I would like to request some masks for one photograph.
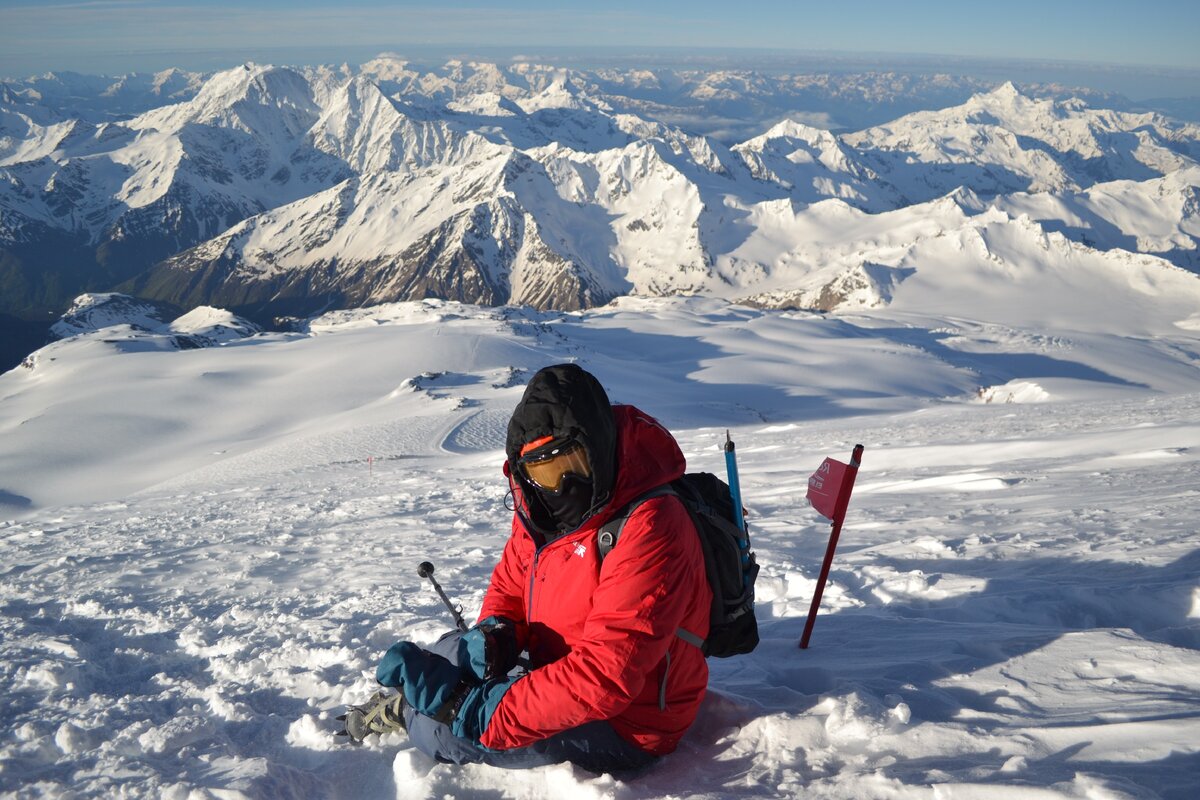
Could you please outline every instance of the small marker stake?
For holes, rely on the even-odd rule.
[[[827,458],[809,480],[808,499],[818,512],[832,520],[832,527],[820,574],[799,645],[800,649],[807,649],[824,589],[831,567],[838,540],[864,450],[863,444],[854,447],[849,465]]]

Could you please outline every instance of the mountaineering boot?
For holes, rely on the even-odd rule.
[[[403,712],[406,704],[402,693],[393,694],[382,691],[375,693],[365,704],[349,707],[346,713],[336,718],[344,723],[344,728],[335,735],[349,737],[352,744],[360,744],[368,735],[387,733],[406,730]]]

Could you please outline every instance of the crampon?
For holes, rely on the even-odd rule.
[[[403,694],[379,691],[363,704],[349,707],[345,714],[339,715],[336,719],[344,724],[343,729],[336,732],[336,736],[347,737],[350,743],[356,745],[361,744],[367,736],[406,730],[403,712],[405,704]]]

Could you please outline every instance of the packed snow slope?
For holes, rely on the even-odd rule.
[[[59,797],[860,798],[1192,798],[1200,794],[1200,553],[1200,328],[1192,274],[1100,267],[1081,256],[1073,271],[1053,265],[1022,294],[968,268],[931,311],[916,276],[900,284],[890,306],[840,315],[764,310],[707,299],[626,298],[592,311],[561,313],[427,301],[329,313],[290,333],[258,333],[214,308],[173,321],[164,309],[113,296],[80,297],[58,340],[0,378],[0,764],[0,794]],[[620,781],[563,765],[515,773],[434,764],[397,734],[354,749],[334,739],[335,715],[372,693],[374,664],[395,640],[431,641],[452,623],[415,568],[430,559],[442,584],[471,617],[478,609],[510,519],[500,470],[505,422],[534,369],[571,359],[597,374],[616,401],[637,404],[675,430],[692,469],[722,473],[725,429],[734,435],[761,574],[756,589],[763,642],[752,655],[711,663],[710,695],[680,749],[637,780]],[[867,451],[810,649],[797,648],[829,530],[803,500],[808,476],[824,457],[846,458],[859,441]],[[1003,236],[983,227],[969,246],[1000,247]],[[937,269],[938,237],[921,256]]]

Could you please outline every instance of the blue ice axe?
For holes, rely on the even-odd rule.
[[[735,444],[727,429],[727,439],[724,448],[728,480],[734,507],[734,517],[739,529],[744,535],[746,531],[740,488],[740,483],[736,461]],[[748,545],[748,539],[745,544]]]

